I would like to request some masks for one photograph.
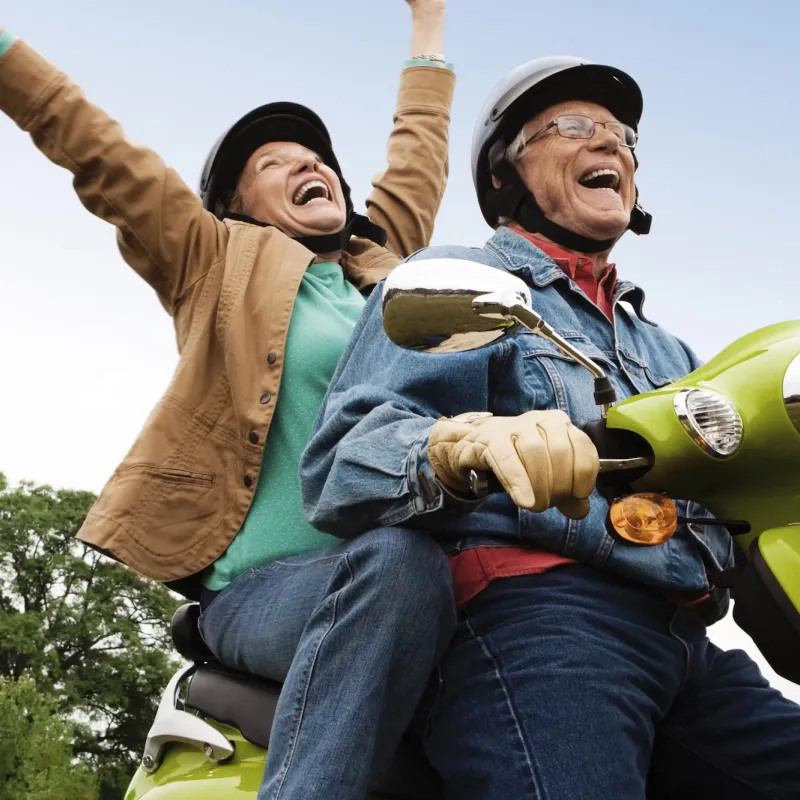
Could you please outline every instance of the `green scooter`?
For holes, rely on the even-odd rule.
[[[715,583],[735,590],[734,620],[752,637],[777,674],[800,684],[800,322],[782,323],[748,334],[681,381],[618,403],[602,369],[552,329],[532,308],[530,289],[515,276],[490,267],[450,258],[406,263],[393,270],[383,288],[383,315],[385,332],[399,346],[430,352],[461,352],[525,330],[545,337],[594,375],[598,420],[586,427],[602,458],[598,487],[610,501],[609,526],[633,546],[656,546],[674,533],[678,520],[671,497],[695,500],[731,530],[742,554],[740,566],[714,577]],[[146,742],[140,766],[124,800],[252,800],[261,782],[280,685],[229,670],[215,662],[198,633],[198,604],[186,604],[177,611],[172,624],[174,645],[189,664],[177,672],[167,686]],[[370,797],[391,800],[444,800],[440,781],[414,740],[404,740]],[[500,489],[491,476],[473,474],[472,491],[478,496]]]

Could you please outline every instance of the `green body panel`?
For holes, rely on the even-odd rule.
[[[266,762],[266,751],[245,740],[237,729],[220,724],[205,716],[207,722],[221,732],[235,744],[235,752],[231,759],[221,764],[214,764],[197,748],[180,743],[168,744],[162,763],[154,773],[147,773],[142,768],[138,769],[125,795],[124,800],[254,800],[262,781]],[[380,800],[377,796],[371,796],[372,800]]]
[[[210,719],[205,719],[235,743],[235,753],[230,760],[222,764],[213,764],[199,749],[180,743],[168,745],[162,763],[154,773],[148,773],[140,768],[135,775],[125,796],[126,800],[254,800],[263,777],[267,752],[245,740],[238,730],[216,723]]]
[[[662,492],[672,497],[695,500],[705,506],[717,517],[748,520],[752,528],[751,533],[736,539],[746,553],[751,541],[764,531],[800,522],[800,434],[790,420],[784,404],[783,383],[787,368],[800,351],[800,322],[787,322],[761,329],[738,340],[709,362],[686,377],[660,390],[630,398],[608,410],[608,428],[631,430],[643,437],[652,447],[656,462],[645,476],[633,484],[635,490]],[[743,440],[738,450],[729,458],[719,459],[704,452],[683,428],[673,408],[674,396],[684,388],[710,389],[725,396],[734,403],[743,420]]]
[[[758,539],[758,547],[766,563],[797,611],[800,612],[800,540],[800,527],[791,526],[764,531]]]

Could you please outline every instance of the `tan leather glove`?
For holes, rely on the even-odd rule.
[[[487,412],[477,412],[437,421],[429,435],[428,458],[439,480],[449,488],[465,493],[469,489],[469,470],[492,470],[517,506],[537,512],[555,506],[567,517],[582,519],[589,511],[589,496],[593,490],[599,469],[598,454],[590,439],[572,423],[564,411],[531,411],[515,417],[496,417]]]

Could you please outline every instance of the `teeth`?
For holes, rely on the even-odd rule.
[[[618,181],[619,175],[617,171],[612,169],[600,169],[594,171],[588,175],[584,176],[583,180],[588,180],[593,179],[599,177],[603,175],[610,175],[614,176]]]
[[[613,169],[604,168],[596,170],[582,177],[580,182],[584,183],[604,175],[610,175],[614,177],[614,182],[612,188],[616,189],[619,185],[620,179],[619,173]]]
[[[324,199],[329,200],[330,198],[328,188],[322,181],[316,180],[311,180],[300,187],[296,192],[293,198],[293,204],[300,205],[307,192],[313,188],[321,188],[324,193]]]

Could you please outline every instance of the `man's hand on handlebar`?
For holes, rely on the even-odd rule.
[[[436,475],[447,487],[463,493],[468,491],[470,470],[492,470],[517,506],[537,512],[556,506],[567,518],[582,519],[589,511],[589,496],[594,488],[599,469],[598,453],[589,438],[571,422],[563,411],[547,411],[531,411],[515,417],[496,417],[486,413],[463,414],[455,418],[439,420],[434,426],[429,437],[428,457]]]

